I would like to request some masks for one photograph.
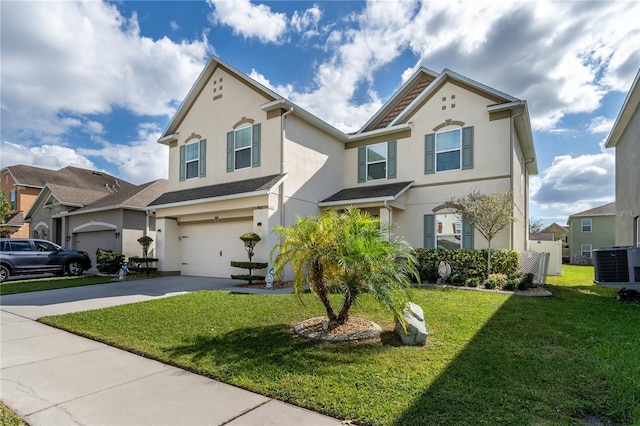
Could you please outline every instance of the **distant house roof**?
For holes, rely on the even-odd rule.
[[[529,235],[529,239],[533,241],[554,241],[554,234],[552,233],[539,232],[537,233],[532,233]]]
[[[408,182],[401,182],[389,184],[363,186],[344,189],[323,200],[319,204],[320,207],[326,207],[336,205],[356,204],[366,202],[379,202],[395,200],[414,184],[410,181]]]
[[[578,213],[569,216],[567,224],[569,224],[574,217],[582,217],[605,216],[614,216],[616,213],[615,202],[607,204],[594,208]]]
[[[210,201],[219,201],[220,199],[241,198],[250,196],[267,195],[286,178],[286,174],[278,174],[263,177],[213,185],[169,192],[163,194],[153,201],[147,206],[152,207],[174,205],[179,205],[187,203],[196,203]]]
[[[611,148],[616,146],[619,140],[622,135],[635,111],[640,106],[640,87],[639,83],[640,77],[640,70],[639,70],[626,97],[620,112],[609,135],[605,144],[605,148]]]
[[[164,179],[157,180],[104,196],[70,213],[70,215],[82,214],[94,211],[116,209],[136,209],[143,210],[152,202],[166,192],[168,185],[168,181]]]
[[[8,171],[12,176],[16,184],[21,186],[42,188],[47,184],[55,184],[63,186],[88,189],[106,192],[114,191],[135,185],[103,172],[96,171],[70,166],[57,170],[50,170],[32,166],[22,165],[6,166],[2,171]]]

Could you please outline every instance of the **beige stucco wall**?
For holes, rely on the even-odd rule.
[[[625,246],[633,245],[638,240],[634,240],[634,218],[640,217],[640,108],[636,108],[634,113],[615,148],[616,164],[616,245]]]
[[[279,116],[267,120],[267,113],[259,108],[270,100],[244,83],[234,78],[219,66],[215,71],[178,128],[178,142],[170,144],[169,157],[169,191],[174,191],[247,179],[280,173],[280,150],[281,120]],[[234,126],[244,118],[261,124],[261,167],[244,169],[226,173],[226,134],[234,129]],[[191,135],[196,135],[198,139],[207,139],[206,166],[206,177],[179,181],[179,146],[195,140]],[[213,98],[222,95],[217,100]]]

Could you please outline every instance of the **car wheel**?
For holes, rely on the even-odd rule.
[[[82,274],[83,270],[82,264],[78,261],[72,261],[67,264],[66,268],[67,272],[70,276],[77,276]]]
[[[6,266],[2,265],[0,265],[0,282],[3,282],[7,280],[10,276],[10,271]]]

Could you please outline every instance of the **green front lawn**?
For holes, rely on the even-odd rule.
[[[351,314],[379,322],[385,331],[378,343],[332,344],[308,341],[292,336],[291,324],[323,313],[319,303],[304,294],[302,306],[295,296],[251,295],[209,291],[99,310],[41,319],[45,322],[265,395],[360,424],[383,425],[472,424],[579,424],[588,415],[625,424],[640,422],[640,305],[616,301],[615,290],[593,286],[593,268],[565,266],[565,277],[549,278],[552,298],[535,298],[450,289],[416,289],[415,301],[424,308],[429,335],[427,347],[403,347],[394,335],[391,316],[367,296]]]
[[[6,295],[29,292],[56,289],[106,283],[113,281],[113,277],[103,276],[76,276],[74,277],[60,277],[23,281],[8,281],[0,285],[0,295]]]

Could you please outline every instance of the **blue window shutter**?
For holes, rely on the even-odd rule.
[[[424,215],[424,240],[423,244],[424,248],[435,248],[435,215],[431,214],[427,214],[429,215]]]
[[[206,175],[206,139],[204,139],[200,141],[199,152],[200,155],[199,160],[199,177],[205,177]]]
[[[425,159],[424,174],[431,174],[435,173],[435,133],[425,135]]]
[[[389,141],[388,144],[388,153],[387,178],[391,179],[392,178],[396,178],[397,160],[397,141]]]
[[[226,168],[226,172],[233,172],[234,168],[234,133],[235,132],[231,131],[227,133],[227,145]]]
[[[261,154],[260,150],[261,146],[261,124],[255,124],[252,129],[253,134],[252,137],[252,167],[260,167],[260,158]]]
[[[361,183],[366,181],[366,147],[359,147],[358,150],[358,165],[357,163],[358,171],[358,183]]]
[[[467,249],[474,249],[474,226],[465,222],[462,222],[462,233],[463,231],[462,240],[462,248]]]
[[[180,160],[179,165],[179,180],[184,182],[185,178],[186,171],[185,160],[185,145],[181,145],[179,148],[179,156]]]
[[[462,169],[473,169],[473,155],[474,133],[474,129],[471,125],[471,127],[466,127],[462,129]]]

